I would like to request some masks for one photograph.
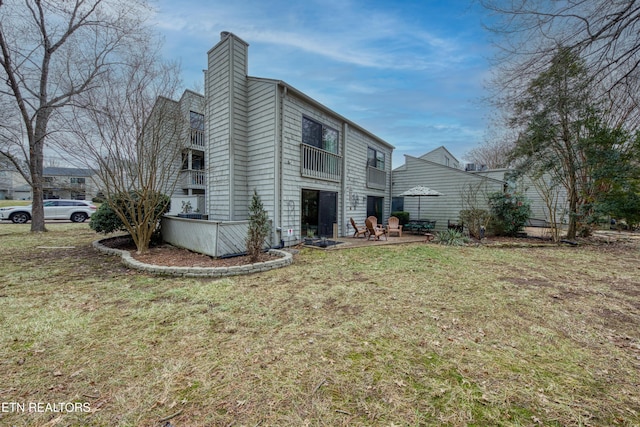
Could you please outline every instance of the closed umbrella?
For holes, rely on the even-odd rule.
[[[420,219],[420,205],[421,197],[424,196],[430,197],[437,196],[442,196],[443,194],[437,191],[424,186],[416,186],[404,192],[399,195],[401,197],[418,197],[419,202],[418,209],[418,219]]]

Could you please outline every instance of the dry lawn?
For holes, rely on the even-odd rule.
[[[124,269],[116,258],[94,253],[89,244],[97,236],[84,224],[53,224],[44,235],[31,235],[27,225],[1,224],[0,229],[0,410],[0,425],[97,426],[429,426],[433,425],[568,426],[640,426],[640,254],[637,244],[545,248],[445,247],[432,244],[416,244],[333,251],[303,250],[290,268],[222,280],[155,277]],[[78,403],[84,411],[27,411],[32,403]]]

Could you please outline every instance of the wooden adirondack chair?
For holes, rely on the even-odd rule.
[[[371,222],[374,228],[379,228],[379,225],[377,223],[377,217],[375,216],[369,216],[367,219]]]
[[[367,236],[368,231],[366,226],[358,226],[355,222],[353,218],[350,218],[350,220],[351,224],[355,231],[354,230],[353,238],[357,238],[361,235]]]
[[[398,237],[402,237],[402,225],[399,224],[399,220],[396,216],[392,216],[388,218],[387,233],[390,236],[392,232],[398,234]]]
[[[373,217],[370,217],[366,219],[365,223],[369,234],[368,239],[369,241],[373,236],[374,240],[380,240],[380,236],[384,236],[386,241],[387,237],[386,236],[386,230],[383,228],[377,226],[377,218],[375,223],[373,223],[371,219]]]

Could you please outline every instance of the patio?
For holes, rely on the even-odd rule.
[[[334,250],[347,249],[368,246],[391,245],[404,244],[408,243],[421,242],[425,242],[425,236],[421,235],[403,235],[402,237],[392,236],[391,237],[387,236],[387,240],[368,240],[362,237],[354,238],[350,236],[331,239],[339,244],[330,245],[324,248],[321,248],[317,246],[308,245],[304,245],[305,247],[326,250]]]

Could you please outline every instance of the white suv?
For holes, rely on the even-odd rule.
[[[83,222],[93,214],[96,210],[96,206],[86,201],[78,200],[53,199],[43,201],[45,220],[70,220],[73,222]],[[0,220],[10,220],[15,223],[27,223],[31,218],[31,213],[32,205],[26,206],[17,206],[0,208]]]

